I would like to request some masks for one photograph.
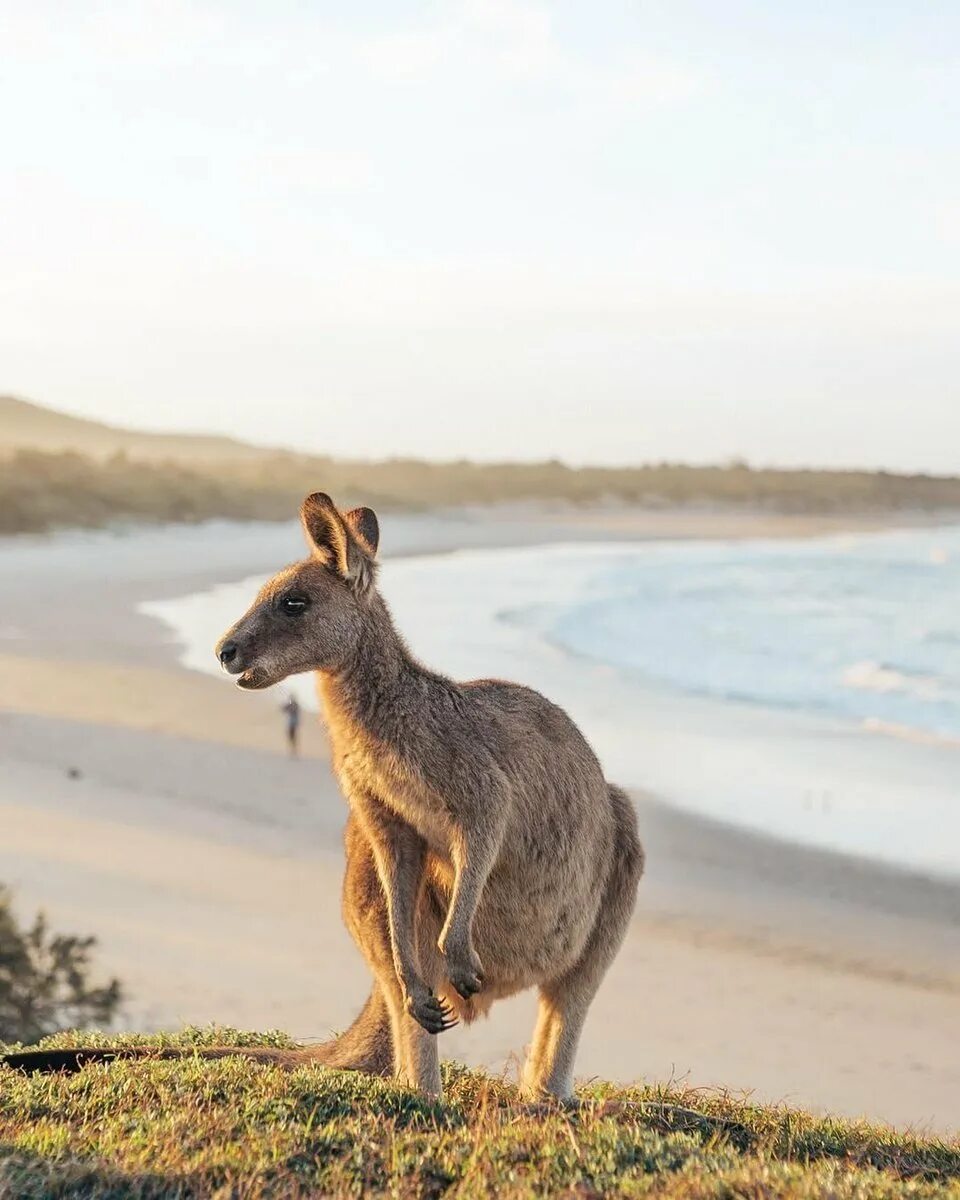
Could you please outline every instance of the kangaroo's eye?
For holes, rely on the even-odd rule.
[[[299,615],[309,606],[309,598],[303,594],[297,593],[290,593],[281,598],[280,607],[282,611],[290,615]]]

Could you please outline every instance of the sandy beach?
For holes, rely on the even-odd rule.
[[[43,906],[57,928],[99,935],[101,969],[121,976],[129,993],[123,1025],[146,1029],[212,1021],[254,1028],[279,1027],[307,1040],[348,1024],[366,994],[367,972],[339,919],[343,802],[330,775],[322,730],[308,726],[300,761],[286,759],[275,699],[241,694],[221,680],[184,670],[165,626],[137,611],[137,605],[269,571],[300,553],[295,528],[255,525],[18,539],[0,545],[0,758],[0,880],[13,886],[21,913]],[[577,1064],[580,1077],[667,1079],[754,1092],[759,1098],[945,1132],[960,1130],[960,888],[944,881],[767,839],[673,810],[650,796],[636,795],[649,866],[631,932],[594,1005]],[[627,509],[601,515],[525,512],[389,517],[389,549],[402,553],[586,539],[801,536],[852,527],[850,522],[714,513],[632,513]],[[511,1070],[533,1027],[534,996],[500,1005],[488,1021],[444,1035],[443,1055]]]

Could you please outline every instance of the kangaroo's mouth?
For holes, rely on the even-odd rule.
[[[236,683],[239,688],[246,690],[255,690],[269,687],[273,681],[264,671],[256,667],[249,667],[236,677]]]

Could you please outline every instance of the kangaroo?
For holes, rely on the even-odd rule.
[[[634,905],[644,860],[633,806],[623,791],[605,781],[599,763],[577,727],[562,710],[531,689],[495,679],[458,683],[421,665],[407,649],[376,586],[379,525],[371,508],[340,511],[324,492],[305,498],[299,513],[311,554],[273,577],[215,648],[221,664],[243,690],[266,688],[295,673],[314,670],[331,742],[334,768],[350,810],[345,832],[344,919],[375,980],[365,1008],[343,1038],[319,1047],[290,1051],[221,1047],[198,1051],[203,1057],[234,1053],[291,1066],[310,1061],[394,1076],[432,1096],[441,1095],[437,1034],[486,1013],[496,1000],[536,985],[541,993],[537,1021],[520,1085],[525,1096],[572,1100],[574,1059],[588,1008],[623,939]],[[23,1069],[75,1069],[83,1062],[115,1053],[93,1051],[29,1052],[6,1061]],[[196,1053],[168,1049],[164,1057]]]

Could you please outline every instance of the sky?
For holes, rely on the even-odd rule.
[[[960,8],[954,0],[775,3],[765,0],[594,0],[589,4],[506,0],[337,5],[320,0],[72,3],[67,0],[0,0],[0,390],[86,416],[142,427],[212,431],[343,456],[564,460],[575,464],[744,458],[758,464],[850,465],[960,473]]]

